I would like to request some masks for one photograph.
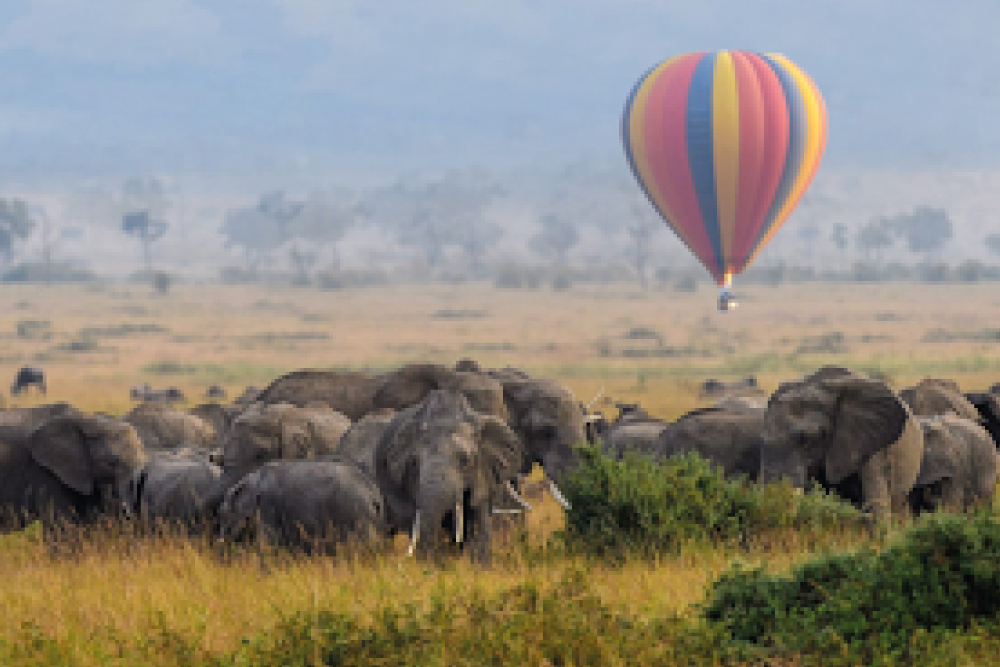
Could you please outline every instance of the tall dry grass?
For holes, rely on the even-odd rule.
[[[1000,381],[999,341],[990,336],[1000,311],[992,286],[797,285],[747,288],[740,310],[724,315],[715,312],[712,292],[641,294],[623,287],[580,287],[567,292],[499,290],[484,285],[387,287],[331,291],[181,285],[166,296],[153,296],[145,286],[94,288],[0,285],[3,307],[0,311],[0,376],[11,379],[21,365],[38,364],[47,371],[50,395],[7,398],[16,406],[63,399],[88,410],[121,413],[132,407],[127,388],[140,382],[181,387],[194,405],[209,384],[221,384],[235,397],[247,384],[263,385],[284,371],[305,367],[383,368],[409,361],[452,362],[467,355],[488,366],[512,365],[563,380],[584,402],[600,393],[616,401],[639,402],[653,414],[669,419],[707,403],[698,397],[698,384],[707,377],[734,379],[753,372],[766,389],[826,362],[886,372],[898,387],[930,374],[952,377],[971,390]],[[167,629],[214,656],[233,650],[243,638],[273,626],[289,613],[312,609],[335,609],[365,619],[388,605],[424,605],[442,591],[457,598],[502,592],[525,580],[552,588],[569,572],[584,571],[595,593],[607,603],[641,618],[691,614],[691,605],[702,600],[706,585],[737,560],[782,571],[829,548],[852,549],[869,541],[848,531],[815,541],[792,531],[767,537],[747,552],[730,547],[685,549],[680,555],[616,566],[540,555],[540,547],[562,524],[561,510],[547,498],[529,518],[529,550],[520,547],[517,539],[498,540],[494,568],[483,572],[461,560],[440,568],[405,559],[399,547],[375,560],[260,557],[252,551],[222,562],[212,546],[177,537],[133,537],[110,530],[81,541],[72,554],[54,551],[30,533],[0,536],[0,642],[30,643],[33,629],[70,647],[73,665],[107,664],[117,645],[134,645]],[[90,335],[90,343],[72,348],[85,328],[156,324],[165,331],[118,336]],[[830,353],[797,354],[803,339],[842,331],[844,349]],[[621,349],[643,347],[680,350],[677,356],[621,356]],[[48,320],[47,335],[17,336],[19,321]],[[628,337],[643,328],[661,335],[658,343]],[[926,334],[941,329],[961,334],[953,337]]]

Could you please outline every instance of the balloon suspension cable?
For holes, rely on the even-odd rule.
[[[732,273],[728,270],[725,274],[723,283],[719,290],[718,303],[718,310],[724,312],[734,309],[738,305],[732,293]]]

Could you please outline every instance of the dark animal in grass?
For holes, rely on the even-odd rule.
[[[41,394],[46,395],[46,386],[44,372],[42,369],[35,367],[22,367],[18,372],[12,385],[10,391],[11,395],[18,395],[22,391],[31,387],[35,387]]]

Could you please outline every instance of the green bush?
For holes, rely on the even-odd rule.
[[[833,554],[798,567],[789,576],[776,576],[762,569],[748,570],[737,567],[722,576],[710,589],[703,611],[705,619],[722,627],[735,640],[780,650],[822,656],[825,665],[842,658],[844,664],[918,664],[934,646],[959,632],[995,623],[1000,612],[1000,522],[985,512],[973,517],[941,515],[929,517],[907,533],[903,541],[878,553],[868,550],[852,554]]]
[[[859,522],[862,516],[855,508],[817,488],[797,497],[788,485],[751,485],[742,480],[726,480],[720,469],[693,453],[672,457],[661,464],[632,453],[620,461],[603,454],[596,447],[584,446],[579,449],[581,464],[568,479],[563,490],[572,507],[567,514],[563,538],[570,549],[602,557],[621,558],[629,554],[647,556],[666,551],[675,551],[689,540],[744,540],[764,531],[790,528],[826,530],[839,525]]]

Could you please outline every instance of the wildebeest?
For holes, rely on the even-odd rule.
[[[141,386],[132,387],[130,391],[130,395],[133,400],[140,400],[144,402],[161,402],[165,403],[184,402],[186,398],[182,391],[176,387],[171,387],[161,390],[154,390],[147,382]]]
[[[705,380],[700,387],[700,394],[701,398],[720,397],[729,394],[745,391],[759,389],[757,381],[754,376],[749,376],[740,380],[731,383],[727,383],[713,378]]]
[[[222,399],[226,398],[227,394],[224,388],[218,385],[212,385],[206,389],[205,396],[207,398],[217,398]]]
[[[31,386],[35,386],[43,395],[46,394],[46,387],[43,369],[35,367],[22,367],[18,372],[10,390],[12,395],[17,395],[23,390]]]

